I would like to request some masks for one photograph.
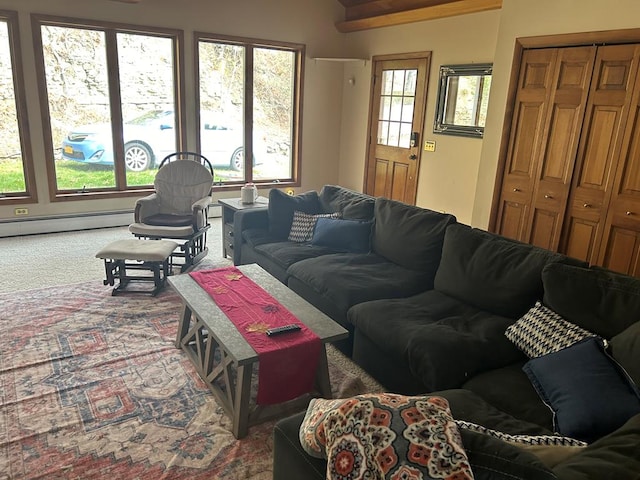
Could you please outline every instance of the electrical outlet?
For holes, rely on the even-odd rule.
[[[436,146],[436,142],[434,141],[425,141],[424,146],[424,150],[427,151],[431,152],[435,152]]]
[[[28,208],[15,208],[14,213],[17,216],[24,215],[28,215]]]

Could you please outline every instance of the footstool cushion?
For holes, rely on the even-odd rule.
[[[99,251],[96,255],[97,258],[119,260],[133,260],[144,261],[161,262],[168,258],[178,246],[178,243],[168,240],[121,239],[110,243]]]
[[[104,260],[105,265],[106,277],[104,284],[114,286],[117,278],[119,283],[112,291],[113,296],[125,291],[131,293],[149,293],[154,296],[165,286],[166,279],[170,272],[170,266],[169,259],[172,254],[179,244],[173,241],[164,240],[124,239],[111,242],[99,251],[95,256]],[[131,281],[154,282],[154,288],[150,290],[127,290],[127,286]],[[131,275],[126,270],[150,271],[152,275]]]

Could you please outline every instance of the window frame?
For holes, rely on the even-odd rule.
[[[304,77],[304,61],[306,57],[306,44],[216,34],[209,32],[196,31],[193,35],[195,82],[196,134],[197,151],[201,152],[200,95],[201,84],[200,69],[200,42],[217,43],[245,47],[244,78],[245,85],[243,102],[244,122],[244,140],[245,152],[253,149],[253,55],[247,55],[256,48],[263,48],[288,51],[295,53],[292,100],[293,104],[290,153],[291,157],[291,178],[281,179],[253,180],[253,174],[252,155],[244,155],[245,166],[243,179],[214,184],[214,191],[237,190],[238,186],[251,182],[261,186],[301,186],[301,145],[302,105]],[[252,128],[246,128],[248,123]]]
[[[173,65],[176,130],[176,145],[178,150],[184,150],[186,145],[186,128],[185,75],[184,68],[180,68],[185,55],[184,38],[184,30],[156,27],[36,14],[32,14],[31,19],[38,88],[42,95],[40,103],[46,166],[50,201],[55,202],[67,200],[85,200],[89,198],[115,198],[139,196],[153,191],[153,185],[145,186],[127,186],[124,160],[121,156],[123,147],[120,133],[123,127],[120,90],[120,81],[117,48],[117,34],[122,33],[165,37],[173,40]],[[54,149],[51,128],[51,122],[44,55],[41,31],[41,26],[51,26],[101,31],[105,33],[107,63],[107,76],[113,137],[115,146],[114,159],[115,186],[107,188],[94,188],[83,191],[67,190],[58,189],[56,178]]]
[[[19,20],[18,11],[0,10],[0,20],[5,21],[7,25],[10,57],[12,69],[12,78],[14,89],[14,96],[22,161],[25,191],[21,192],[7,192],[0,194],[0,203],[6,205],[30,203],[38,203],[36,184],[34,161],[31,144],[28,140],[29,125],[27,109],[25,79],[22,61],[22,51],[20,41]]]

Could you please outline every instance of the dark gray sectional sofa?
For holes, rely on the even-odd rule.
[[[320,191],[289,197],[277,190],[271,190],[269,208],[240,211],[235,214],[234,263],[257,263],[351,332],[351,336],[338,347],[381,382],[388,391],[409,395],[436,394],[448,399],[454,417],[511,434],[550,435],[556,430],[558,417],[575,414],[570,399],[611,392],[611,403],[600,407],[604,412],[623,402],[616,395],[618,383],[634,397],[640,375],[640,280],[586,265],[571,258],[457,223],[453,216],[358,193],[341,187],[327,185]],[[640,479],[640,413],[610,421],[607,432],[574,455],[552,465],[528,451],[476,432],[461,431],[463,442],[476,478],[501,479]],[[588,366],[566,379],[552,378],[554,391],[543,377],[547,406],[523,367],[534,362],[504,332],[533,307],[537,300],[570,322],[609,342],[605,354],[616,360],[615,385],[592,383]],[[295,211],[313,215],[339,212],[341,219],[372,223],[368,253],[350,251],[340,230],[330,243],[318,241],[295,242],[288,240]],[[298,431],[303,418],[302,414],[280,421],[275,427],[274,479],[325,478],[326,462],[308,456],[300,446]],[[553,367],[554,376],[563,369]],[[585,385],[597,389],[581,391]],[[323,220],[323,226],[337,223]]]

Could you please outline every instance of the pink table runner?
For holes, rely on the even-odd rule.
[[[258,392],[256,402],[262,405],[266,405],[285,402],[312,391],[322,344],[319,337],[262,288],[234,267],[226,267],[217,269],[189,273],[191,277],[206,291],[257,353],[259,358]],[[266,335],[266,329],[295,323],[301,326],[301,330],[271,337]]]

